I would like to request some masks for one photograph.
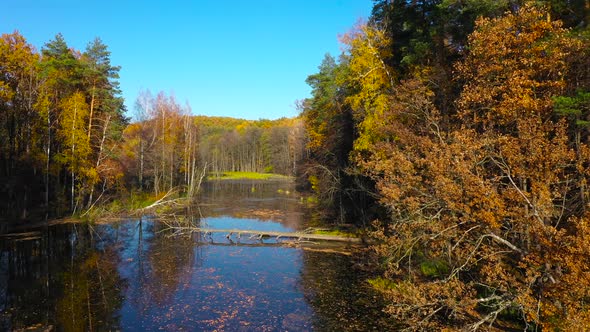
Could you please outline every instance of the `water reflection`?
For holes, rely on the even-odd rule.
[[[211,217],[228,216],[236,218],[248,218],[266,221],[278,222],[291,229],[299,229],[303,223],[303,213],[300,198],[295,192],[294,183],[289,181],[256,181],[242,180],[240,181],[214,181],[205,183],[203,189],[201,197],[201,211],[203,216]]]
[[[381,311],[384,306],[382,299],[376,291],[372,289],[366,281],[353,266],[354,261],[350,257],[339,254],[309,251],[305,250],[303,254],[303,262],[300,280],[306,299],[314,310],[313,321],[314,330],[329,331],[387,331],[396,330],[394,322],[390,321],[390,316]]]
[[[56,225],[24,236],[0,238],[0,330],[53,326],[58,330],[72,331],[89,330],[125,330],[136,331],[175,330],[290,331],[327,330],[364,330],[385,327],[380,309],[361,277],[355,274],[350,256],[305,251],[300,248],[261,245],[254,240],[219,237],[213,238],[197,233],[174,236],[165,225],[149,218],[91,227],[84,225]],[[201,210],[208,227],[227,228],[234,227],[281,231],[295,229],[301,215],[297,210],[297,198],[277,196],[278,184],[252,184],[224,184],[209,190],[208,207]],[[231,215],[255,209],[281,210],[286,217],[281,222],[241,219]],[[235,202],[231,206],[224,208],[229,201]]]
[[[61,225],[36,232],[37,237],[25,236],[3,239],[1,248],[0,271],[0,300],[2,311],[0,330],[10,330],[33,326],[51,326],[56,325],[67,331],[92,330],[98,326],[109,327],[117,327],[117,313],[121,304],[120,288],[126,284],[117,273],[118,257],[112,250],[98,251],[94,249],[95,239],[89,227],[77,227],[73,225]]]

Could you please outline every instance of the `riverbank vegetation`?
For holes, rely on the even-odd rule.
[[[506,328],[556,330],[574,330],[590,325],[590,249],[587,181],[590,175],[588,126],[590,106],[590,33],[587,27],[590,11],[589,1],[376,1],[371,18],[341,37],[345,50],[338,58],[327,55],[319,67],[319,72],[308,77],[313,96],[300,103],[309,139],[310,154],[302,170],[326,211],[326,216],[337,223],[352,220],[362,225],[375,219],[374,283],[390,301],[389,313],[414,330]]]
[[[126,122],[118,81],[119,67],[111,65],[108,47],[98,38],[91,42],[83,52],[69,48],[63,37],[59,34],[38,52],[17,32],[2,35],[0,39],[0,142],[0,184],[0,214],[27,219],[29,210],[42,205],[56,215],[61,215],[68,211],[74,212],[92,206],[104,193],[107,188],[116,187],[122,171],[117,163],[113,163],[116,143]]]

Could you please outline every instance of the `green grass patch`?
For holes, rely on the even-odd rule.
[[[106,203],[99,207],[103,214],[117,214],[126,213],[144,208],[152,204],[162,197],[165,194],[163,193],[157,196],[150,192],[144,192],[134,191],[129,194],[120,196]]]
[[[442,260],[429,260],[421,263],[420,266],[421,271],[424,276],[432,278],[437,278],[442,276],[448,274],[449,270],[448,264]]]
[[[342,237],[352,237],[350,238],[356,237],[356,234],[350,232],[344,231],[337,229],[333,229],[335,230],[316,230],[312,233],[314,234],[323,235],[337,236]]]
[[[160,214],[171,211],[177,208],[173,205],[167,204],[165,201],[161,204],[152,208],[148,211],[141,210],[155,203],[162,198],[170,199],[183,198],[178,192],[171,193],[167,198],[165,192],[156,195],[152,192],[134,191],[122,193],[114,197],[110,197],[99,203],[94,205],[89,211],[85,208],[72,215],[72,219],[82,222],[87,222],[92,223],[103,219],[118,218],[123,216],[134,215],[140,213]]]
[[[291,179],[292,177],[284,175],[272,173],[245,172],[222,172],[210,174],[207,178],[209,180],[265,180],[286,179]]]
[[[391,280],[380,277],[376,277],[378,278],[369,279],[367,280],[369,284],[370,284],[376,289],[380,291],[386,291],[391,290],[397,287],[398,285],[394,282]]]
[[[165,195],[165,193],[160,193],[162,194],[156,195],[151,192],[133,192],[127,200],[122,203],[126,209],[135,210],[144,208],[152,204]]]

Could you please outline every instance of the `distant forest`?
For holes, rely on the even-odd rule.
[[[123,167],[126,187],[151,190],[156,194],[182,185],[190,195],[198,178],[207,173],[216,174],[227,172],[244,172],[275,173],[294,176],[297,170],[297,166],[304,156],[305,148],[305,136],[303,123],[300,119],[256,120],[256,121],[222,117],[192,116],[189,105],[182,107],[173,98],[161,92],[156,97],[147,92],[142,92],[137,100],[135,112],[139,120],[126,127],[120,147],[121,154],[118,159]]]

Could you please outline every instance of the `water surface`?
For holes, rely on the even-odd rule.
[[[223,234],[206,235],[199,233],[176,235],[165,225],[149,217],[104,225],[63,224],[35,230],[27,235],[1,239],[0,270],[0,330],[8,330],[52,326],[58,330],[193,331],[336,331],[385,330],[387,326],[378,298],[354,267],[354,259],[347,255],[306,250],[299,247],[287,246],[268,239],[227,237]],[[204,204],[192,214],[196,222],[211,228],[236,228],[270,231],[292,231],[302,227],[304,214],[290,182],[213,182],[206,185],[201,199]]]

